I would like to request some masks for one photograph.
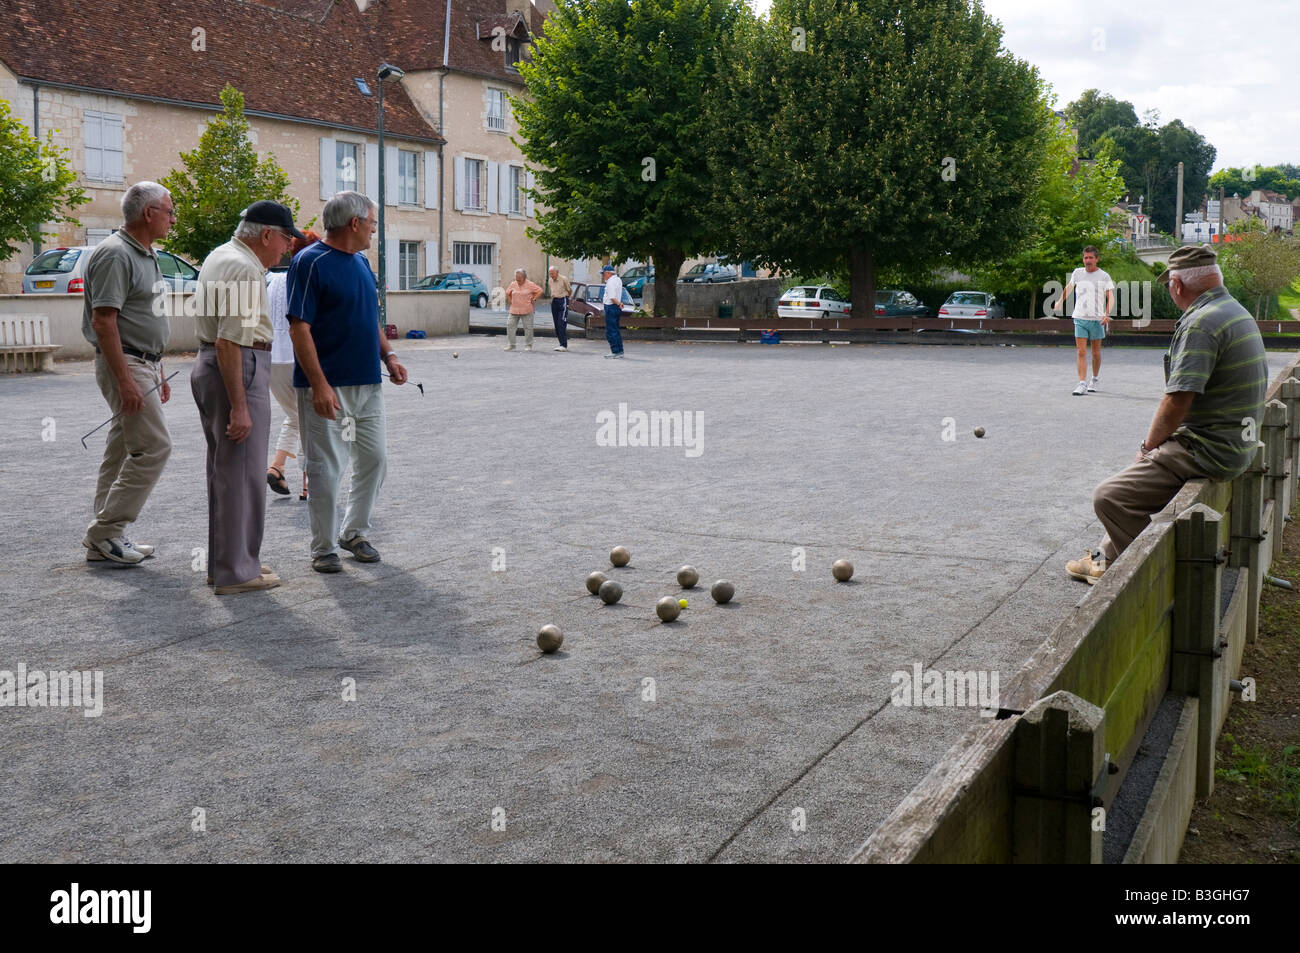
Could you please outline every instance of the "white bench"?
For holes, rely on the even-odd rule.
[[[53,371],[54,353],[61,347],[51,343],[48,318],[43,315],[20,315],[16,316],[0,316],[0,367],[5,373],[32,371]]]

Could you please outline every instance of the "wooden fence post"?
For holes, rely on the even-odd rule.
[[[1197,769],[1197,796],[1204,798],[1212,792],[1214,776],[1215,713],[1218,709],[1215,693],[1218,688],[1217,667],[1220,663],[1219,628],[1223,555],[1219,552],[1220,514],[1199,502],[1180,513],[1175,520],[1175,564],[1170,691],[1199,698]]]
[[[1012,855],[1014,863],[1101,863],[1102,827],[1093,821],[1095,787],[1106,766],[1104,755],[1104,711],[1067,691],[1059,691],[1036,703],[1019,718],[1014,735],[1014,765]]]
[[[1287,408],[1285,404],[1275,398],[1265,406],[1264,420],[1260,429],[1260,436],[1265,445],[1265,498],[1275,501],[1271,530],[1272,559],[1280,557],[1282,548],[1284,520],[1287,510],[1286,500],[1289,496],[1286,491],[1285,482]]]
[[[1248,642],[1255,642],[1257,637],[1259,596],[1262,583],[1261,550],[1265,537],[1262,526],[1263,504],[1264,445],[1259,443],[1252,461],[1248,469],[1234,480],[1230,505],[1230,565],[1246,572],[1244,579],[1239,579],[1238,585],[1246,584],[1248,593],[1246,633]]]

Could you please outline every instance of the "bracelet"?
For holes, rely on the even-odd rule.
[[[383,357],[384,362],[387,362],[391,358],[395,357],[395,351],[390,351],[386,353]]]

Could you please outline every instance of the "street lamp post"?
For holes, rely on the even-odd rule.
[[[378,207],[378,226],[379,246],[378,250],[379,270],[378,275],[379,297],[379,325],[386,328],[386,299],[387,281],[385,225],[386,186],[385,179],[386,156],[384,144],[384,126],[383,91],[385,80],[400,80],[404,75],[404,71],[394,65],[385,63],[380,65],[378,72],[378,195],[376,199]]]

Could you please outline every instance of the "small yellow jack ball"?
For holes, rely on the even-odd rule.
[[[684,598],[679,599],[679,606],[684,609],[688,607],[688,600]]]

